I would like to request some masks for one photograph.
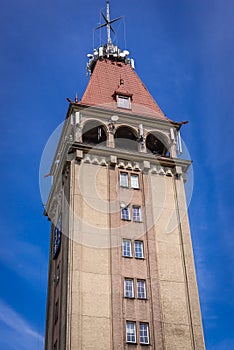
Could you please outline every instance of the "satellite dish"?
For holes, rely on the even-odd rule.
[[[118,55],[123,58],[127,55],[123,52],[122,52]]]
[[[88,59],[89,58],[93,58],[93,55],[91,54],[87,54]]]
[[[117,115],[113,115],[112,117],[111,115],[111,121],[113,122],[117,122],[119,118]]]
[[[129,51],[128,50],[124,50],[123,52],[125,55],[129,55]]]

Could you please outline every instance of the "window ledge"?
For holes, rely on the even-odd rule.
[[[125,300],[126,299],[134,300],[135,298],[136,297],[132,297],[124,296]]]

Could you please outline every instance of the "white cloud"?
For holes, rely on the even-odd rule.
[[[0,348],[10,350],[15,350],[13,349],[22,350],[31,350],[33,349],[38,350],[43,348],[43,344],[44,340],[43,336],[32,327],[24,318],[8,305],[4,301],[0,300],[0,325],[1,323],[0,332]]]

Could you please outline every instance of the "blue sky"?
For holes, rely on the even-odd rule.
[[[234,244],[233,229],[233,141],[234,41],[233,2],[217,0],[161,0],[135,1],[111,0],[112,18],[125,14],[125,20],[115,25],[120,46],[124,46],[124,30],[126,34],[127,48],[136,63],[136,70],[166,115],[176,121],[189,120],[189,124],[183,127],[182,134],[193,160],[194,178],[194,189],[189,211],[203,318],[206,345],[209,350],[229,350],[234,348],[233,321],[234,302],[233,297],[234,286],[233,257]],[[49,136],[64,119],[68,105],[66,97],[74,98],[76,90],[81,97],[88,82],[85,72],[86,56],[93,49],[93,28],[99,23],[99,10],[105,6],[105,1],[45,0],[10,0],[1,5],[0,22],[0,73],[1,81],[0,104],[1,127],[0,148],[1,172],[1,213],[0,217],[1,233],[0,258],[1,279],[0,300],[0,350],[36,350],[43,349],[47,279],[47,267],[49,244],[49,223],[44,217],[38,182],[40,158]],[[99,38],[95,35],[96,44]]]

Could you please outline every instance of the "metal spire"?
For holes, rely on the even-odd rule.
[[[96,29],[99,29],[106,26],[107,28],[107,42],[108,44],[112,44],[111,35],[111,30],[115,35],[115,32],[111,25],[113,23],[121,19],[122,17],[122,16],[112,20],[110,18],[110,11],[109,0],[106,0],[106,16],[101,12],[103,19],[104,17],[105,23],[97,27]]]

